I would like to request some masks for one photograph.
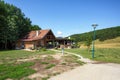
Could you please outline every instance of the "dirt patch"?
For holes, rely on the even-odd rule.
[[[99,61],[95,61],[91,63],[94,64],[105,64],[109,62],[103,62]]]
[[[37,80],[46,80],[52,76],[54,76],[60,74],[64,72],[72,69],[76,67],[77,66],[79,66],[83,63],[79,64],[81,63],[77,61],[78,59],[78,57],[72,55],[72,56],[68,54],[65,54],[64,56],[60,54],[56,54],[52,55],[41,55],[41,58],[40,55],[38,59],[36,58],[32,59],[28,59],[36,64],[34,64],[34,65],[30,67],[36,71],[37,72],[33,74],[28,76],[27,79],[29,79],[34,80],[32,79]],[[26,78],[22,79],[23,80]]]

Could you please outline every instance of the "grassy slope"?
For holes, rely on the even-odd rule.
[[[96,43],[100,44],[100,43],[104,44],[109,43],[120,43],[120,37],[118,37],[116,38],[103,41],[96,40]]]
[[[116,38],[103,41],[96,40],[95,43],[97,48],[119,48],[120,46],[120,37],[118,37]]]
[[[120,48],[105,48],[107,49],[103,48],[105,49],[101,48],[103,49],[96,49],[95,52],[95,56],[94,60],[105,62],[119,63],[120,63]],[[81,54],[83,56],[91,59],[91,53],[90,51],[89,53],[87,49],[67,49],[67,51],[72,52],[79,54]]]
[[[95,58],[93,59],[100,61],[105,62],[120,63],[120,37],[116,37],[118,38],[106,40],[101,42],[102,41],[96,40],[95,43]],[[75,53],[80,54],[85,57],[88,58],[92,59],[91,58],[91,54],[93,54],[89,51],[88,51],[86,46],[84,46],[84,42],[79,42],[82,44],[80,48],[78,49],[66,49],[66,51]]]
[[[95,40],[95,47],[98,48],[120,48],[120,37],[118,37],[116,38],[103,41]],[[86,48],[86,46],[84,46],[84,43],[86,42],[81,42],[81,48]]]

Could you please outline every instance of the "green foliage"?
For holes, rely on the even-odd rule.
[[[41,30],[41,28],[37,25],[32,25],[30,29],[31,31],[34,30]]]
[[[81,42],[77,42],[77,46],[76,44],[77,48],[80,48],[81,44]]]
[[[2,45],[0,44],[1,46],[0,48],[3,48],[3,46],[2,45],[4,45],[4,48],[7,48],[7,36],[8,36],[8,27],[7,27],[8,25],[7,25],[7,19],[6,18],[7,17],[7,10],[4,1],[0,1],[0,43],[3,43]],[[7,31],[5,31],[6,29]]]
[[[90,47],[91,43],[92,45],[92,38],[90,36],[86,39],[85,44],[85,46],[89,47],[88,48],[89,51]]]
[[[18,8],[16,6],[3,2],[5,1],[0,1],[0,45],[1,45],[0,49],[11,49],[15,48],[15,42],[19,39],[23,38],[30,30],[40,30],[39,26],[35,25],[31,25],[31,20],[29,18],[25,17],[24,13],[22,13],[22,11]]]
[[[96,39],[99,39],[100,41],[104,41],[104,40],[116,38],[116,37],[120,36],[120,26],[115,26],[117,27],[105,28],[107,29],[96,30]],[[92,38],[93,34],[93,32],[94,31],[88,32],[80,34],[76,34],[69,36],[77,42],[86,41],[86,40],[90,35]]]
[[[1,77],[0,75],[0,80],[4,80],[8,78],[15,79],[19,79],[29,75],[35,72],[35,71],[29,68],[29,67],[33,65],[35,63],[29,62],[25,62],[27,63],[17,64],[4,64],[0,65],[0,73]]]
[[[37,50],[40,51],[47,51],[46,47],[37,47]]]
[[[44,47],[40,49],[43,51],[47,51],[46,47]]]

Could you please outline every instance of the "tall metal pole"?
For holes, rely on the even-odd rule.
[[[94,44],[95,36],[95,30],[96,26],[99,26],[96,24],[92,24],[92,25],[94,29],[93,34],[94,32],[93,36],[92,47],[92,58],[94,59],[95,48]]]

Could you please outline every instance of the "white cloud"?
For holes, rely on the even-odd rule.
[[[59,35],[62,35],[62,32],[61,31],[57,31],[58,36]]]

